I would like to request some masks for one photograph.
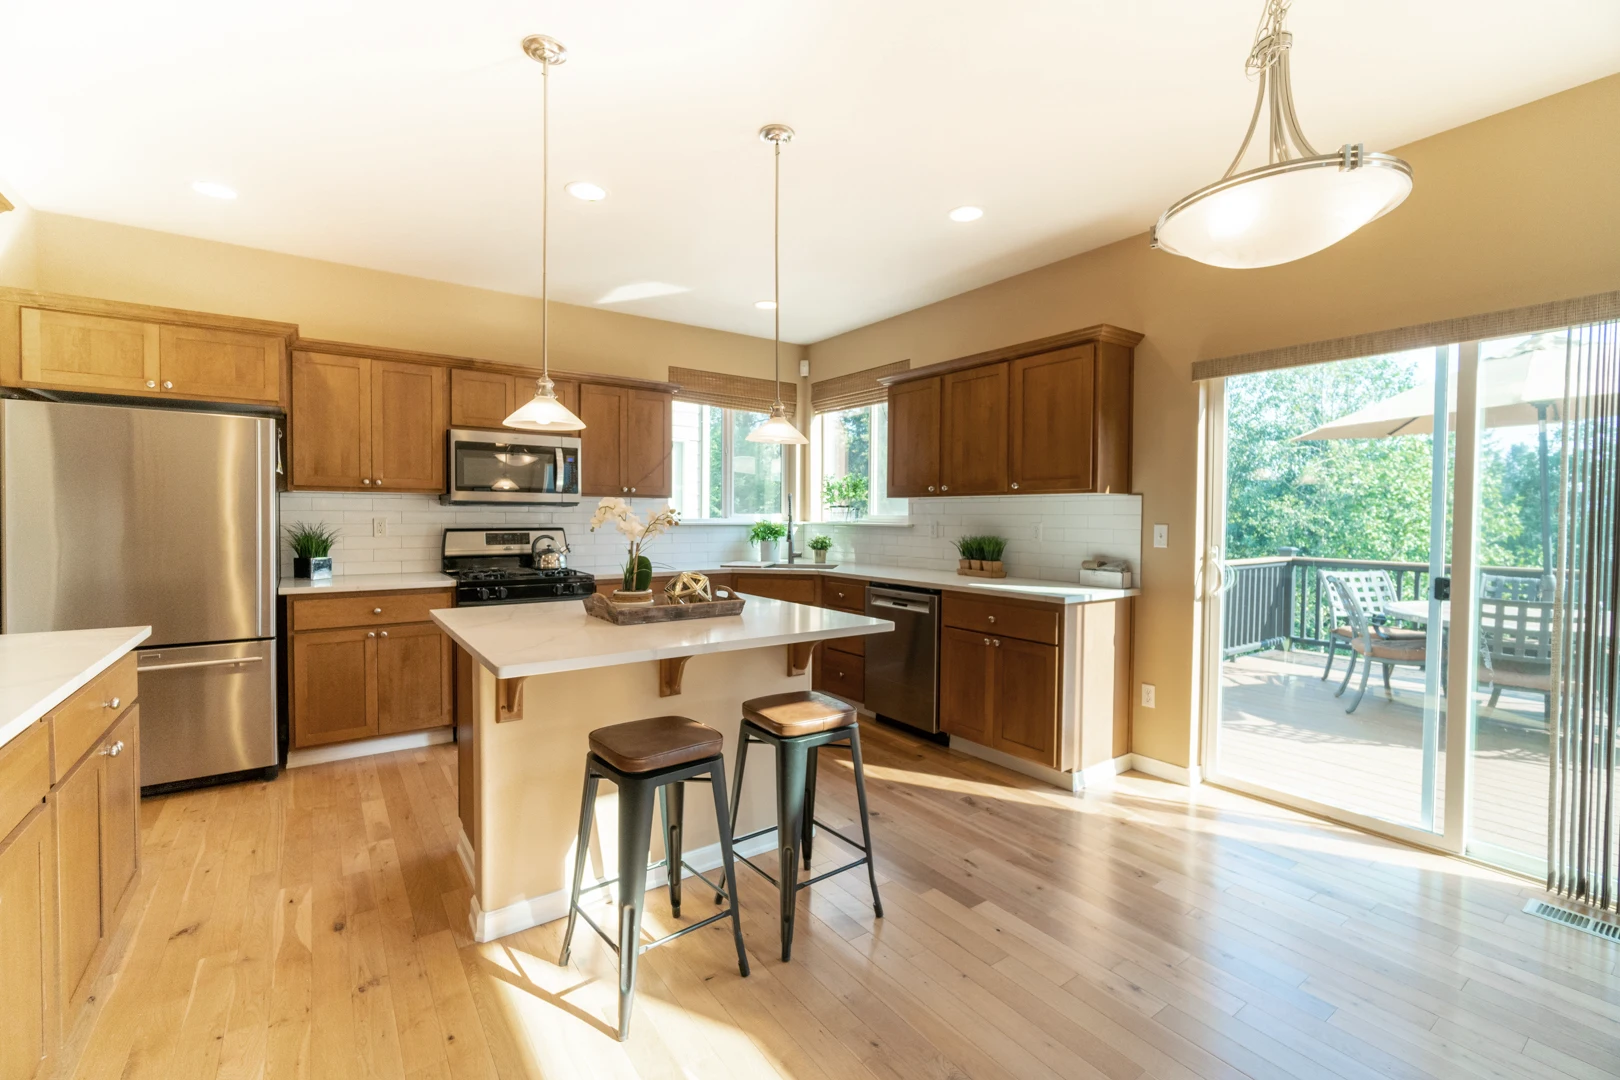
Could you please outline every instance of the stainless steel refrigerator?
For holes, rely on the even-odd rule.
[[[9,633],[150,624],[153,634],[139,651],[142,787],[151,787],[276,766],[278,760],[275,631],[277,564],[276,486],[277,434],[274,419],[203,411],[9,399],[0,403],[0,628]]]

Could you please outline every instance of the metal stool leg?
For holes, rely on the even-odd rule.
[[[863,767],[860,746],[859,724],[850,727],[850,741],[854,778],[864,844],[875,917],[883,918],[883,911],[876,881],[873,851]]]
[[[684,782],[677,781],[659,788],[660,807],[662,814],[666,859],[668,866],[668,885],[673,917],[680,917],[684,811]]]
[[[588,856],[589,839],[594,815],[594,806],[600,778],[593,772],[588,756],[580,817],[578,838],[575,851],[575,863],[567,925],[558,966],[567,966],[570,959],[572,938],[575,929],[584,872]]]
[[[805,870],[810,870],[812,861],[812,847],[814,832],[814,819],[819,751],[819,747],[811,747],[808,751],[806,762],[806,779],[802,839],[802,863]]]
[[[619,999],[619,1041],[627,1039],[640,951],[640,919],[644,907],[646,875],[654,792],[649,784],[625,782],[619,786]]]
[[[739,965],[739,973],[746,978],[750,973],[741,930],[737,879],[732,848],[731,831],[722,824],[720,831],[720,842],[726,888],[730,896],[730,910]],[[724,823],[727,809],[723,763],[717,762],[711,771],[711,784],[717,821]]]
[[[782,961],[790,961],[795,922],[798,873],[798,848],[804,828],[807,758],[808,751],[803,745],[792,739],[783,739],[776,743],[777,768],[777,814],[779,857],[779,874],[778,878]]]
[[[734,771],[734,781],[731,791],[729,813],[723,812],[718,821],[722,835],[728,848],[734,841],[740,808],[740,801],[746,760],[749,743],[752,741],[745,726],[740,731],[739,740]],[[715,897],[715,904],[721,903],[725,897],[718,893]]]

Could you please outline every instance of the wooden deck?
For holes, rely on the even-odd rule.
[[[1355,692],[1354,680],[1342,699],[1333,697],[1345,668],[1343,652],[1335,660],[1332,678],[1323,682],[1323,654],[1274,650],[1234,658],[1224,663],[1220,771],[1259,784],[1407,825],[1418,825],[1421,790],[1423,673],[1414,668],[1395,668],[1392,697],[1385,694],[1376,667],[1363,702],[1353,715],[1343,711]],[[1488,695],[1480,695],[1475,764],[1476,791],[1471,838],[1539,858],[1544,857],[1548,798],[1548,747],[1541,695],[1504,690],[1496,709],[1485,708]],[[1445,720],[1441,721],[1436,820],[1443,820]]]

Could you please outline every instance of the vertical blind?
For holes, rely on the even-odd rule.
[[[1601,322],[1570,330],[1566,367],[1559,525],[1558,599],[1554,634],[1555,672],[1552,714],[1547,887],[1553,892],[1607,909],[1620,905],[1615,795],[1616,759],[1620,752],[1616,724],[1620,711],[1620,465],[1620,322]]]

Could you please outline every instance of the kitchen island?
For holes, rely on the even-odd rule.
[[[741,616],[620,627],[588,616],[579,602],[539,603],[434,610],[431,617],[459,646],[456,708],[461,836],[458,851],[474,886],[469,925],[476,940],[487,941],[565,916],[589,732],[595,728],[660,715],[682,715],[720,730],[725,737],[728,768],[738,739],[742,700],[810,688],[811,652],[818,642],[888,632],[893,623],[850,613],[751,596]],[[687,861],[700,868],[719,865],[718,827],[699,799],[687,807]],[[587,877],[592,881],[611,876],[616,860],[615,797],[603,796],[597,803],[598,823]],[[740,833],[762,827],[772,819],[774,796],[770,769],[750,770],[741,804]],[[662,851],[655,834],[654,859]]]

